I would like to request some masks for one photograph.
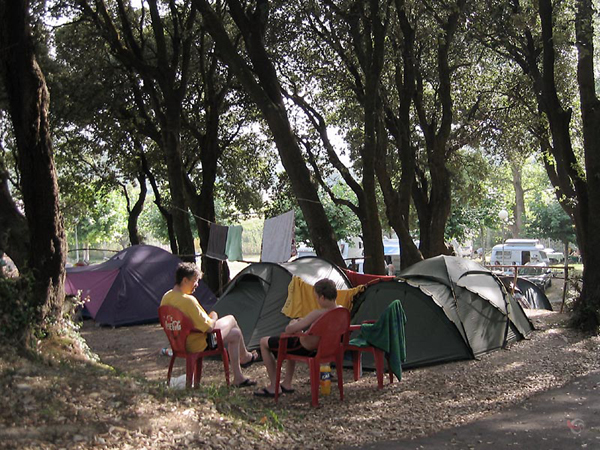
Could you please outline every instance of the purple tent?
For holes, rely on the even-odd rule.
[[[67,294],[76,295],[78,291],[82,291],[81,296],[89,299],[85,306],[88,314],[99,323],[115,326],[127,325],[158,321],[158,307],[164,293],[173,287],[175,279],[175,270],[181,260],[172,254],[157,247],[145,245],[136,245],[123,250],[104,263],[89,266],[67,268],[66,287]],[[204,282],[201,281],[194,295],[198,298],[205,310],[210,311],[217,299]]]

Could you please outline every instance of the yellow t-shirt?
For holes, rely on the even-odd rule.
[[[204,351],[207,347],[206,337],[206,333],[210,328],[214,326],[214,321],[208,315],[198,302],[195,297],[177,291],[169,290],[163,297],[161,301],[161,306],[172,306],[176,308],[191,319],[194,327],[203,333],[193,333],[189,335],[186,344],[186,350],[191,353]]]

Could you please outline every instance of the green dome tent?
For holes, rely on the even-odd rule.
[[[251,349],[258,348],[260,339],[265,336],[277,335],[283,332],[290,319],[281,312],[288,296],[288,286],[294,275],[299,277],[304,281],[313,285],[321,279],[326,278],[332,279],[338,289],[350,289],[351,285],[343,271],[333,264],[321,258],[309,256],[296,259],[292,262],[278,263],[259,262],[251,264],[241,271],[228,285],[213,309],[217,312],[220,317],[230,314],[234,315],[242,331],[247,346]]]
[[[457,257],[439,256],[418,263],[401,272],[398,281],[378,283],[370,286],[358,297],[353,308],[352,324],[360,323],[365,320],[377,320],[379,316],[393,300],[400,299],[407,318],[405,328],[407,359],[402,367],[407,368],[477,357],[482,354],[505,346],[509,342],[525,337],[533,328],[519,304],[510,296],[499,279],[488,270],[474,262]]]

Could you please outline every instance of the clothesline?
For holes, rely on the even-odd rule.
[[[182,212],[188,213],[192,215],[194,217],[204,221],[210,224],[214,224],[216,225],[217,223],[203,217],[199,216],[188,210],[185,210],[176,206],[173,206],[173,208]],[[248,217],[254,216],[258,217],[258,215],[252,214]]]
[[[204,256],[213,259],[215,259],[203,253],[196,253],[194,254],[179,254],[177,255],[178,257],[183,258],[193,257],[195,258]],[[242,260],[235,260],[235,262],[247,263],[248,264],[255,263],[258,261]],[[217,261],[226,262],[226,260],[220,260],[216,259]]]

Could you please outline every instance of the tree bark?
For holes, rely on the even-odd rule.
[[[45,319],[59,319],[64,297],[64,285],[66,254],[66,243],[64,229],[59,207],[59,192],[53,157],[48,117],[49,97],[43,74],[36,60],[33,39],[30,27],[29,4],[27,0],[0,1],[0,62],[9,102],[9,108],[17,145],[18,166],[21,176],[21,189],[29,233],[29,249],[26,267],[35,279],[30,304],[38,309],[35,326],[43,326]]]
[[[510,164],[513,181],[513,187],[515,191],[515,199],[514,222],[512,226],[512,238],[519,238],[522,228],[525,211],[524,188],[523,190],[521,165],[516,161],[511,159]]]
[[[585,157],[585,164],[587,176],[587,188],[584,198],[587,202],[581,206],[583,223],[575,223],[578,229],[580,225],[584,228],[583,238],[580,247],[584,265],[582,294],[575,307],[575,323],[585,329],[598,331],[600,324],[600,256],[598,252],[600,245],[600,190],[600,115],[600,102],[596,94],[594,66],[594,36],[593,21],[595,17],[594,12],[594,6],[591,0],[577,0],[576,20],[575,22],[578,54],[577,75],[580,96]]]
[[[129,209],[129,199],[127,199],[128,207],[128,231],[131,245],[141,245],[141,240],[138,229],[138,219],[142,212],[147,192],[146,181],[146,177],[144,172],[140,171],[138,175],[138,181],[140,185],[140,192],[137,200],[133,207]]]

